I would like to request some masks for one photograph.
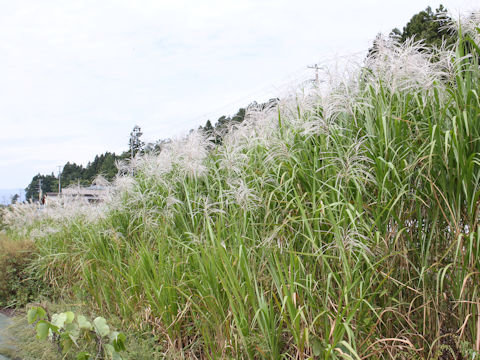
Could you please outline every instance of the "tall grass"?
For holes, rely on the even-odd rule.
[[[460,22],[459,41],[454,49],[430,50],[412,41],[400,45],[392,40],[379,41],[377,51],[351,76],[330,79],[328,89],[304,89],[268,109],[250,110],[245,121],[224,136],[222,145],[215,146],[200,132],[171,142],[161,153],[137,158],[129,165],[135,167],[135,176],[119,177],[95,218],[83,210],[65,217],[53,215],[21,226],[27,233],[42,226],[56,231],[34,232],[41,254],[36,267],[61,289],[91,302],[98,310],[118,314],[129,326],[152,330],[170,357],[200,358],[299,359],[396,359],[427,358],[459,352],[462,344],[480,351],[479,251],[480,155],[480,80],[477,14]],[[7,219],[14,230],[20,216],[21,205]]]

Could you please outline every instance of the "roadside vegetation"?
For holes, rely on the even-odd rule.
[[[366,61],[355,69],[351,66],[345,72],[325,74],[325,85],[304,88],[264,109],[249,108],[243,119],[217,143],[201,130],[166,144],[158,154],[148,153],[122,165],[129,169],[113,181],[103,202],[90,206],[79,201],[53,202],[40,212],[27,204],[16,204],[3,215],[11,239],[33,239],[38,255],[32,268],[54,289],[55,295],[86,302],[97,315],[114,314],[124,329],[152,334],[163,357],[179,359],[475,359],[480,355],[480,230],[479,226],[480,184],[480,14],[476,13],[464,17],[456,25],[457,42],[453,47],[427,48],[420,42],[378,38]]]
[[[32,264],[37,256],[35,246],[32,240],[11,240],[4,235],[0,234],[0,271],[0,308],[9,308],[22,307],[42,296],[48,296],[51,292],[46,284],[42,279],[42,275],[37,273]]]

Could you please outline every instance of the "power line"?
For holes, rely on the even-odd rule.
[[[269,96],[271,97],[280,96],[281,92],[293,87],[293,86],[297,87],[301,84],[307,84],[312,82],[309,73],[309,68],[314,68],[316,72],[315,81],[317,85],[321,82],[319,71],[322,70],[326,70],[332,65],[343,59],[350,59],[360,55],[364,55],[366,51],[359,51],[342,55],[333,55],[318,62],[312,66],[302,67],[285,76],[274,82],[272,82],[266,86],[263,86],[235,100],[206,112],[182,121],[183,124],[191,124],[188,126],[194,126],[202,121],[211,120],[217,120],[210,117],[217,116],[223,109],[228,111],[235,106],[240,107],[245,106],[246,102],[255,100],[254,98]],[[275,90],[276,94],[272,94]]]
[[[305,74],[305,68],[303,67],[280,79],[280,84],[276,85],[272,83],[267,86],[261,88],[223,106],[208,112],[192,119],[195,120],[204,118],[225,108],[230,107],[241,102],[252,98],[253,95],[266,95],[268,90],[282,90],[296,82],[297,84],[305,81],[309,78]],[[316,76],[315,80],[317,84],[320,82],[319,75],[319,70],[323,70],[327,69],[328,65],[332,65],[332,62],[335,62],[341,59],[348,59],[365,53],[364,50],[344,55],[332,56],[322,60],[312,66],[307,66],[307,68],[314,68],[316,72]]]

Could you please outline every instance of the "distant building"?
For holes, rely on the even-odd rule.
[[[89,202],[97,202],[102,201],[102,197],[106,194],[106,186],[93,185],[92,186],[84,187],[78,186],[65,188],[61,190],[60,197],[84,198]],[[59,196],[58,192],[47,192],[46,194],[47,198],[58,198]]]

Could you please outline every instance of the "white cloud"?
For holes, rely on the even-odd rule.
[[[164,0],[108,1],[19,0],[15,1],[0,1],[0,130],[0,188],[24,187],[36,172],[56,172],[56,166],[69,161],[85,163],[101,152],[126,150],[129,133],[134,124],[139,124],[149,140],[168,137],[204,123],[208,116],[213,120],[222,114],[233,113],[238,107],[275,94],[272,85],[282,83],[287,75],[305,76],[309,73],[305,66],[334,53],[347,53],[366,49],[379,31],[388,32],[391,28],[403,26],[410,17],[427,6],[428,1],[320,1],[316,0],[234,1],[168,1]],[[446,1],[446,5],[467,7],[474,2]]]

